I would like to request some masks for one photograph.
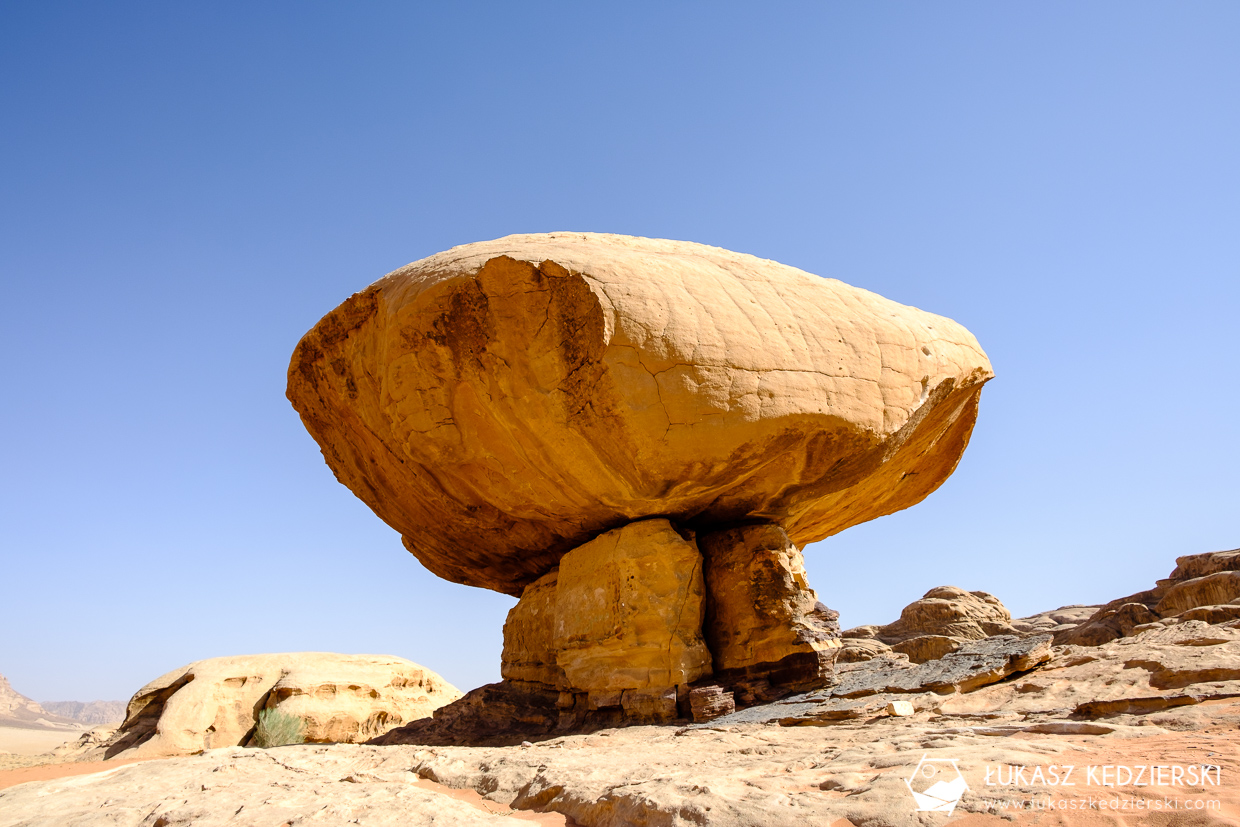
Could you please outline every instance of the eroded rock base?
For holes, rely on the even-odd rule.
[[[838,614],[821,603],[808,583],[802,555],[781,527],[770,523],[759,523],[700,533],[697,539],[703,554],[706,589],[706,616],[703,634],[714,657],[714,683],[734,691],[741,705],[766,702],[791,693],[827,684],[840,646]]]
[[[637,521],[607,532],[564,555],[559,566],[528,585],[505,623],[500,683],[482,687],[439,711],[433,720],[415,723],[386,743],[511,743],[542,736],[628,725],[706,720],[748,706],[828,684],[839,648],[837,614],[819,602],[806,577],[801,554],[780,526],[762,523],[698,533],[659,518]]]

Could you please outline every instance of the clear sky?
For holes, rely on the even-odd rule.
[[[392,269],[454,245],[523,231],[584,230],[692,240],[774,259],[958,320],[975,333],[995,364],[972,443],[955,475],[923,504],[808,547],[810,580],[846,626],[893,620],[903,606],[941,583],[995,592],[1016,615],[1130,594],[1169,574],[1176,556],[1238,546],[1240,219],[1240,5],[1233,2],[647,3],[0,3],[0,233],[3,472],[0,483],[0,672],[36,700],[126,698],[148,680],[195,659],[231,654],[306,650],[393,653],[427,665],[464,690],[498,678],[502,620],[514,599],[437,580],[403,550],[398,537],[335,480],[283,395],[287,362],[299,337],[340,301]]]

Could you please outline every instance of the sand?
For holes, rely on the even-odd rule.
[[[102,761],[48,764],[17,769],[0,771],[0,790],[25,783],[96,774],[107,775],[125,765],[149,761],[167,760],[155,758],[139,758]],[[580,827],[572,819],[555,812],[541,813],[526,811],[516,811],[502,804],[484,799],[480,794],[471,789],[456,789],[425,779],[419,779],[413,785],[468,804],[479,810],[492,815],[503,815],[546,827]]]
[[[53,730],[0,726],[0,753],[8,752],[16,755],[29,756],[46,753],[69,741],[76,741],[87,728],[75,729],[59,729]]]

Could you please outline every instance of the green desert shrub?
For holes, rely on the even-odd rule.
[[[305,743],[304,724],[301,718],[280,711],[274,708],[260,710],[258,717],[258,723],[254,737],[254,745],[263,748]]]

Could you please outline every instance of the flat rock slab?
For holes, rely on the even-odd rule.
[[[841,667],[836,685],[823,689],[791,696],[775,703],[751,707],[713,720],[703,726],[777,722],[785,726],[821,724],[868,718],[883,714],[887,703],[896,700],[911,701],[916,712],[935,709],[942,705],[943,695],[970,691],[1031,669],[1051,659],[1050,635],[1027,638],[1004,636],[978,641],[938,660],[915,664],[900,660],[878,658]]]
[[[90,827],[103,823],[117,827],[214,827],[227,824],[283,825],[518,825],[540,818],[589,827],[685,827],[818,827],[844,820],[866,827],[928,827],[949,820],[917,813],[905,783],[923,758],[955,762],[970,787],[958,803],[956,816],[970,815],[970,827],[1011,825],[991,808],[995,797],[1094,799],[1117,791],[1089,786],[1082,767],[1090,765],[1185,763],[1189,761],[1221,764],[1222,784],[1192,795],[1219,801],[1228,819],[1240,804],[1240,786],[1225,781],[1240,772],[1236,734],[1240,705],[1201,705],[1214,716],[1181,733],[1150,726],[1114,726],[1111,734],[1083,734],[1081,722],[1050,721],[1055,734],[1038,734],[1034,724],[1015,727],[1011,733],[981,731],[1004,726],[943,727],[944,717],[877,718],[839,723],[826,738],[819,728],[744,725],[702,728],[632,727],[502,748],[323,745],[258,750],[222,749],[194,757],[155,760],[120,768],[110,774],[32,783],[0,791],[0,827]],[[1078,786],[1056,788],[1027,784],[997,788],[985,783],[996,767],[1034,766],[1076,764]],[[425,787],[427,781],[482,795],[494,815]],[[1155,796],[1185,797],[1183,787],[1145,790]]]

